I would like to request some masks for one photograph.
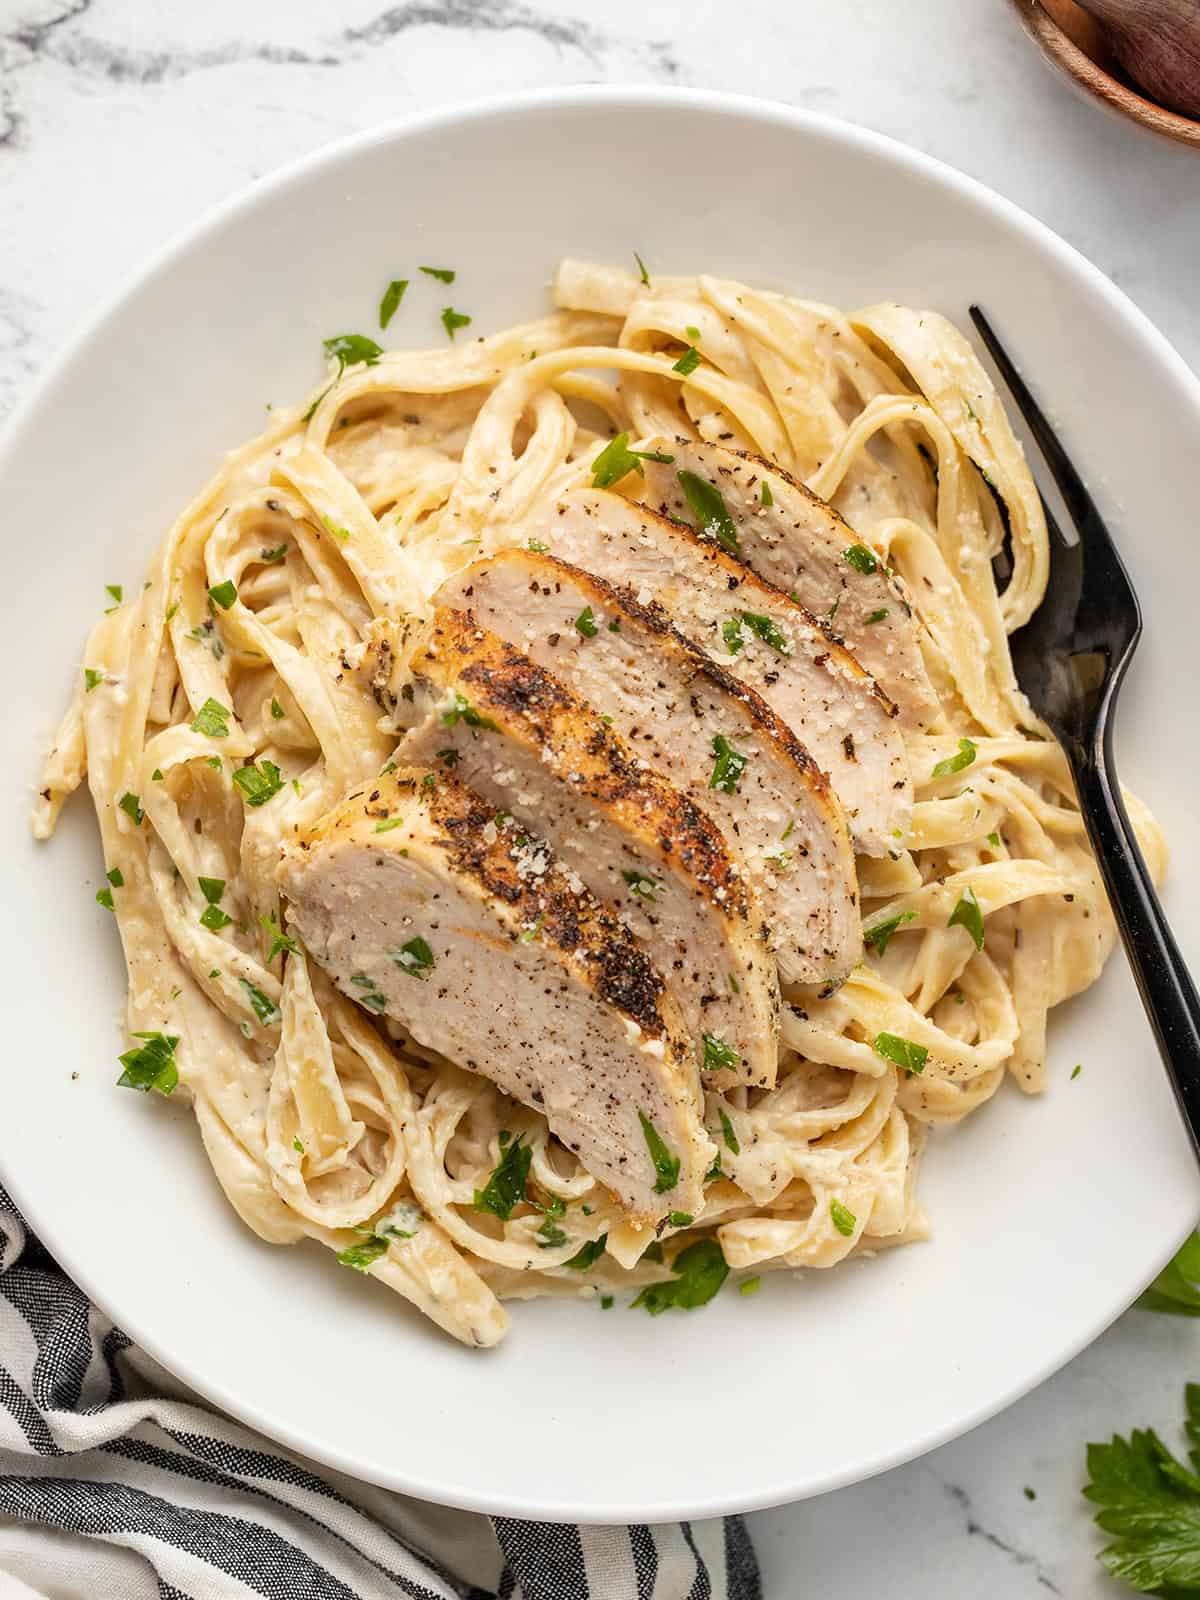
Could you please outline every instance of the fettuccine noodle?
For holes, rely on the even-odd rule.
[[[98,818],[111,900],[129,971],[129,1032],[167,1037],[170,1069],[193,1104],[208,1156],[235,1210],[259,1236],[282,1244],[312,1237],[398,1292],[458,1339],[493,1345],[508,1326],[502,1299],[557,1293],[593,1296],[670,1281],[675,1244],[713,1236],[734,1271],[820,1266],[927,1235],[915,1185],[926,1129],[973,1112],[1010,1076],[1028,1093],[1044,1085],[1047,1012],[1097,978],[1114,935],[1062,752],[1016,685],[1006,639],[1039,605],[1050,559],[1039,497],[992,385],[963,337],[940,316],[888,304],[850,313],[709,277],[666,279],[567,261],[558,271],[554,314],[485,338],[336,364],[310,403],[272,413],[267,430],[232,455],[169,531],[140,588],[102,617],[89,637],[77,688],[46,766],[33,826],[43,839],[86,775]],[[707,1124],[721,1150],[721,1174],[706,1187],[704,1212],[651,1245],[535,1113],[342,997],[289,934],[274,875],[285,844],[390,761],[398,737],[357,668],[367,646],[424,617],[443,577],[515,539],[517,524],[569,488],[591,483],[591,460],[618,430],[723,442],[759,454],[828,500],[907,584],[941,715],[906,746],[916,790],[911,832],[884,858],[858,860],[867,958],[833,994],[786,989],[778,1085],[707,1094]],[[530,1150],[529,1202],[505,1220],[474,1205],[510,1140]],[[928,1051],[922,1071],[910,1074],[871,1047],[886,1032]],[[1129,796],[1137,833],[1156,877],[1166,863],[1153,818]],[[969,888],[985,920],[984,948],[950,914]],[[991,561],[1006,546],[1012,577],[999,593]],[[695,344],[704,359],[691,372],[675,370],[681,349]]]

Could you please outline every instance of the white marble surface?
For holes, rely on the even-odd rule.
[[[0,0],[0,411],[8,410],[72,328],[148,254],[205,208],[258,176],[330,139],[426,105],[516,88],[590,81],[662,82],[752,92],[842,116],[895,135],[968,171],[1035,213],[1096,261],[1151,315],[1193,365],[1200,368],[1200,159],[1129,128],[1062,88],[1035,56],[1003,0],[747,0],[735,7],[702,0],[343,0],[335,7],[299,6],[286,0],[209,0],[201,7],[160,0]],[[1200,1376],[1200,1326],[1134,1311],[1034,1395],[968,1437],[869,1484],[752,1518],[769,1596],[957,1600],[969,1592],[1000,1600],[1056,1594],[1090,1600],[1118,1594],[1093,1561],[1099,1545],[1080,1494],[1085,1440],[1150,1422],[1174,1435],[1184,1380]]]

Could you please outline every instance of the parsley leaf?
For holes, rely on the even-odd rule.
[[[672,1228],[686,1228],[691,1226],[694,1221],[693,1214],[681,1211],[671,1211],[668,1220]]]
[[[168,1096],[178,1083],[178,1072],[174,1057],[175,1050],[180,1041],[179,1037],[154,1031],[133,1033],[133,1038],[145,1041],[143,1045],[123,1053],[118,1059],[125,1070],[117,1081],[119,1086],[129,1087],[145,1092],[152,1090]]]
[[[731,617],[726,620],[722,627],[722,635],[726,646],[730,654],[735,656],[743,647],[745,642],[742,630],[741,617]]]
[[[909,922],[915,920],[916,913],[910,910],[898,913],[864,930],[864,942],[870,946],[880,955],[884,954],[892,937],[899,928]]]
[[[635,897],[645,901],[653,900],[662,884],[661,880],[633,869],[623,869],[621,875]]]
[[[960,738],[958,752],[953,756],[945,759],[936,764],[931,775],[933,779],[944,778],[963,770],[975,761],[978,749],[971,738]]]
[[[216,904],[209,904],[202,913],[199,919],[201,925],[207,929],[214,932],[219,931],[230,924],[233,919]]]
[[[105,908],[114,911],[115,907],[111,888],[104,886],[96,892],[95,897],[96,903]]]
[[[273,549],[260,549],[260,561],[264,564],[279,564],[285,560],[288,549],[288,545],[284,543]]]
[[[211,600],[223,609],[228,610],[237,599],[238,591],[232,580],[226,580],[221,583],[208,589],[208,593]]]
[[[408,279],[399,279],[390,281],[380,302],[379,317],[381,329],[386,329],[399,306],[409,283]]]
[[[714,1239],[706,1238],[694,1243],[679,1253],[671,1263],[672,1280],[645,1286],[631,1303],[631,1308],[641,1306],[651,1315],[659,1315],[671,1308],[695,1309],[709,1302],[718,1292],[728,1275],[729,1269],[718,1242]]]
[[[740,617],[748,629],[779,654],[787,656],[793,653],[794,645],[772,619],[764,615],[743,612]]]
[[[277,699],[273,697],[270,702],[270,714],[272,719],[279,720],[283,719],[285,715],[284,709]]]
[[[633,254],[638,265],[640,280],[643,285],[649,287],[651,281],[645,264],[640,254],[635,250]]]
[[[272,941],[270,951],[267,957],[268,967],[282,951],[295,954],[300,952],[295,940],[284,933],[274,914],[268,913],[259,917],[260,924],[270,936]]]
[[[89,693],[103,681],[104,675],[103,671],[90,668],[84,668],[85,693]]]
[[[497,731],[495,722],[479,713],[465,696],[455,690],[450,708],[442,712],[441,721],[445,726],[452,727],[461,721],[470,727],[482,730]]]
[[[706,1032],[703,1036],[703,1071],[710,1072],[736,1068],[740,1062],[741,1057],[718,1036]]]
[[[277,794],[283,786],[279,767],[267,759],[258,765],[251,763],[233,772],[232,780],[242,791],[247,803],[255,807],[265,804]]]
[[[116,605],[122,604],[123,598],[123,585],[118,585],[110,584],[105,586],[107,594],[109,595]]]
[[[426,978],[436,965],[436,959],[429,944],[423,937],[417,936],[399,948],[389,952],[390,959],[408,975],[421,979]]]
[[[145,814],[140,804],[139,796],[127,791],[120,799],[118,803],[120,808],[130,817],[137,826],[141,825]]]
[[[373,1234],[337,1254],[336,1258],[339,1263],[365,1273],[372,1264],[386,1253],[389,1247],[388,1240]]]
[[[878,560],[875,554],[866,546],[860,543],[855,543],[843,551],[843,559],[862,575],[869,575],[875,572],[878,566]]]
[[[968,885],[964,889],[948,921],[947,927],[961,926],[969,933],[978,951],[983,951],[985,939],[983,913],[978,900],[972,888]]]
[[[281,1011],[277,1004],[260,988],[244,977],[239,977],[239,982],[244,991],[259,1022],[264,1026],[271,1026],[281,1020]]]
[[[576,1254],[563,1264],[571,1270],[582,1271],[590,1270],[605,1252],[609,1234],[605,1233],[595,1240],[585,1243]]]
[[[527,542],[527,547],[530,552],[540,554],[547,553],[549,546],[541,540],[530,537]]]
[[[1111,1576],[1140,1591],[1181,1598],[1200,1589],[1200,1421],[1200,1385],[1185,1385],[1186,1433],[1192,1447],[1187,1465],[1175,1458],[1152,1429],[1134,1430],[1127,1440],[1115,1434],[1108,1444],[1090,1443],[1086,1451],[1089,1480],[1082,1493],[1100,1509],[1095,1518],[1099,1527],[1114,1538],[1098,1557]]]
[[[470,316],[459,312],[451,307],[446,307],[442,311],[440,319],[449,337],[453,340],[457,329],[469,325],[472,320]]]
[[[450,269],[427,266],[420,266],[419,269],[422,273],[448,285],[455,281],[456,273],[454,269]]]
[[[595,638],[599,631],[595,622],[592,606],[588,605],[584,608],[574,621],[574,626],[581,636],[588,638]]]
[[[874,625],[886,619],[890,613],[888,608],[882,608],[874,611],[866,617],[864,625]]]
[[[1193,1233],[1135,1304],[1140,1308],[1177,1315],[1200,1317],[1200,1234]],[[1077,1065],[1071,1076],[1075,1076],[1081,1069]]]
[[[760,503],[765,507],[770,507],[774,505],[774,498],[769,481],[765,478],[761,481],[760,494]]]
[[[724,1108],[720,1108],[718,1113],[725,1143],[730,1152],[735,1155],[740,1154],[740,1145],[731,1120]],[[720,1157],[718,1156],[717,1164],[719,1165]]]
[[[123,873],[119,867],[113,867],[106,872],[108,883],[114,887],[124,887],[124,878]]]
[[[672,370],[686,376],[694,372],[700,363],[700,354],[694,345],[689,345],[683,354],[673,366]]]
[[[560,1246],[568,1241],[568,1234],[555,1222],[547,1217],[539,1227],[536,1234],[540,1248],[548,1248]]]
[[[718,789],[728,794],[735,794],[749,758],[732,747],[724,735],[717,734],[712,741],[712,749],[716,757],[713,771],[708,785],[709,789]]]
[[[210,697],[201,706],[191,724],[191,730],[215,738],[223,738],[229,735],[229,719],[232,713],[225,707]]]
[[[729,551],[736,552],[739,544],[736,527],[719,490],[712,483],[685,469],[678,471],[678,479],[694,518],[697,531],[713,538]]]
[[[514,1140],[500,1140],[504,1146],[500,1159],[484,1188],[475,1192],[473,1204],[476,1211],[490,1213],[503,1221],[509,1220],[516,1205],[525,1198],[525,1191],[532,1159],[532,1149],[525,1144],[523,1133]]]
[[[921,1073],[925,1066],[928,1055],[928,1048],[897,1035],[887,1032],[880,1032],[875,1039],[872,1047],[879,1056],[903,1068],[908,1076]]]
[[[344,334],[323,341],[323,346],[327,355],[338,360],[340,368],[356,364],[375,365],[383,352],[382,347],[369,337],[357,334]]]
[[[857,1217],[841,1202],[834,1197],[830,1203],[830,1211],[833,1224],[837,1231],[845,1237],[852,1237],[857,1223]]]
[[[673,1155],[653,1124],[643,1111],[639,1110],[639,1118],[646,1143],[657,1175],[654,1187],[656,1193],[665,1193],[677,1186],[681,1160]]]

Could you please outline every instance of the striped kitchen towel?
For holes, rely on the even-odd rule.
[[[486,1600],[762,1600],[755,1556],[740,1517],[700,1523],[594,1528],[488,1518],[438,1508],[350,1480],[283,1451],[198,1401],[125,1337],[56,1266],[0,1186],[0,1595],[5,1600],[252,1600],[393,1600]]]

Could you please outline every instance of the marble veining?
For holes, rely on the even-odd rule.
[[[760,94],[849,118],[893,134],[982,178],[1048,222],[1106,269],[1149,313],[1194,365],[1200,365],[1200,300],[1194,292],[1200,237],[1197,157],[1134,132],[1062,89],[1036,57],[998,0],[804,0],[744,0],[736,11],[708,0],[448,0],[342,0],[337,8],[296,7],[290,0],[207,0],[202,8],[135,0],[0,0],[0,414],[10,409],[70,330],[146,256],[216,200],[325,141],[411,110],[510,89],[584,81],[667,82]],[[1030,1600],[1047,1595],[1117,1600],[1094,1558],[1101,1542],[1079,1493],[1086,1440],[1149,1424],[1176,1440],[1183,1382],[1200,1375],[1200,1327],[1133,1311],[1045,1386],[973,1433],[910,1465],[833,1495],[751,1518],[771,1600],[887,1594],[889,1600]]]

